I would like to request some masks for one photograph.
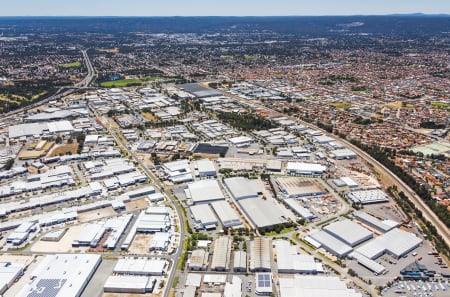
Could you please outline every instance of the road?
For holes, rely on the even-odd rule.
[[[180,233],[179,246],[176,252],[169,256],[172,261],[172,269],[169,278],[168,278],[166,290],[164,292],[164,296],[168,297],[170,292],[170,286],[173,282],[176,274],[178,265],[183,251],[183,243],[186,237],[185,230],[185,222],[179,204],[176,202],[171,193],[168,192],[157,177],[153,174],[133,152],[117,133],[117,132],[109,127],[105,127],[115,140],[133,159],[141,168],[147,176],[153,182],[153,186],[162,193],[166,195],[169,199],[171,203],[175,208],[179,220],[180,228]],[[91,106],[88,107],[94,112],[94,114],[98,119],[100,116],[95,109]]]
[[[42,100],[37,101],[31,104],[7,113],[2,115],[5,118],[7,118],[29,110],[30,110],[54,100],[58,100],[75,92],[80,89],[86,88],[91,83],[95,76],[95,71],[86,50],[81,50],[83,58],[83,61],[88,71],[87,76],[81,81],[77,83],[73,86],[65,86],[58,89],[55,94]]]

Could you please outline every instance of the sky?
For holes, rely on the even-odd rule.
[[[0,0],[0,16],[272,16],[295,15],[301,16],[322,15],[353,15],[357,14],[368,15],[407,13],[450,14],[450,0],[214,0],[76,0]]]

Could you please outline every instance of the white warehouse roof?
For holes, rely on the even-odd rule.
[[[208,180],[202,180],[194,182],[188,185],[188,188],[190,192],[192,199],[194,203],[204,203],[219,200],[224,200],[225,198],[217,180],[210,179]]]
[[[242,226],[242,223],[240,219],[238,214],[233,209],[228,202],[224,201],[217,201],[212,203],[211,204],[211,205],[221,222],[224,227],[233,227]]]
[[[294,162],[288,162],[287,165],[286,169],[288,173],[290,173],[294,172],[298,174],[321,174],[325,172],[326,172],[327,168],[326,166],[320,164],[314,163]]]
[[[367,229],[354,222],[344,218],[344,220],[332,223],[324,227],[323,229],[330,234],[343,241],[349,245],[354,246],[362,242],[371,239],[374,234]]]
[[[242,177],[234,177],[226,179],[225,178],[224,182],[228,189],[231,193],[235,199],[240,200],[238,199],[251,198],[258,197],[258,191],[259,193],[258,185],[254,183],[256,182],[254,180],[250,180],[246,178]]]
[[[339,277],[313,276],[301,276],[297,275],[293,278],[279,277],[280,291],[280,297],[314,296],[315,297],[322,296],[345,297],[362,297],[361,293],[356,292],[352,289],[348,289],[345,282],[339,279]]]
[[[298,253],[295,246],[292,246],[289,241],[283,240],[275,240],[275,246],[277,257],[277,264],[279,273],[310,273],[323,272],[323,269],[320,263],[316,263],[313,256],[301,254]]]
[[[321,244],[328,251],[333,254],[339,257],[343,257],[345,256],[353,250],[352,247],[340,240],[328,233],[324,231],[321,230],[314,233],[310,234],[310,237]]]

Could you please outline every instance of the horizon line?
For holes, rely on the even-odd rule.
[[[104,18],[108,17],[123,18],[127,17],[134,18],[150,18],[154,17],[156,18],[161,17],[159,18],[187,17],[234,17],[238,18],[243,17],[342,17],[363,16],[367,17],[374,16],[450,16],[450,13],[425,13],[418,12],[414,13],[397,13],[375,14],[336,14],[338,15],[329,14],[319,15],[321,14],[313,15],[0,15],[0,18],[37,18],[41,17],[58,18],[68,18],[72,17],[83,18]]]

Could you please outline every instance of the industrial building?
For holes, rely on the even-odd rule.
[[[244,199],[238,200],[238,204],[240,208],[251,225],[255,228],[265,228],[281,224],[287,222],[287,218],[292,216],[292,213],[280,204],[279,202],[272,198],[254,198]]]
[[[237,228],[242,226],[242,221],[241,221],[239,216],[236,212],[230,205],[228,202],[224,201],[217,201],[210,204],[219,219],[223,227],[227,228],[232,227],[233,227]]]
[[[94,273],[101,262],[101,256],[93,254],[58,254],[56,255],[47,255],[30,274],[30,280],[16,296],[21,297],[41,296],[64,297],[70,296],[79,297],[82,293]]]
[[[187,264],[189,270],[198,271],[202,271],[207,270],[208,266],[208,261],[209,253],[207,252],[203,249],[197,249],[193,251],[192,251],[191,255]]]
[[[316,163],[293,162],[288,162],[286,168],[286,172],[287,174],[296,175],[320,175],[326,172],[327,171],[327,167],[323,165]]]
[[[6,242],[11,244],[15,246],[19,246],[28,240],[30,235],[31,234],[35,232],[39,229],[39,225],[37,223],[31,222],[25,222],[15,229],[12,233],[7,236]]]
[[[169,162],[163,164],[162,167],[166,174],[168,179],[172,182],[175,183],[181,183],[188,182],[193,180],[193,177],[191,169],[189,165],[189,161],[185,159],[181,159],[183,160],[180,160]]]
[[[289,208],[304,219],[309,222],[316,218],[316,215],[315,215],[310,211],[301,205],[300,201],[296,199],[286,199],[283,201],[287,206],[288,204]]]
[[[238,200],[248,198],[257,198],[261,192],[258,185],[255,180],[250,180],[246,178],[242,177],[231,177],[233,178],[228,178],[224,180],[225,185],[235,199]]]
[[[329,154],[337,160],[352,159],[353,159],[357,158],[357,154],[351,150],[346,148],[343,149],[331,150]]]
[[[260,272],[266,272],[271,271],[271,255],[272,251],[270,239],[258,237],[253,240],[249,242],[250,262],[250,271],[253,272],[259,271]]]
[[[340,258],[345,257],[353,250],[351,246],[345,243],[334,236],[325,231],[319,230],[313,232],[308,236],[304,239],[317,248],[322,247],[332,254]]]
[[[59,121],[44,123],[29,123],[14,125],[8,127],[9,131],[9,138],[13,139],[22,137],[26,137],[46,135],[53,135],[61,133],[72,132],[74,129],[71,123],[66,120]]]
[[[375,203],[388,202],[389,200],[386,194],[386,193],[379,189],[373,189],[369,190],[365,190],[353,191],[345,195],[351,201],[355,203],[366,204],[371,204]]]
[[[332,223],[324,227],[323,230],[330,234],[349,245],[353,247],[359,244],[372,238],[373,234],[372,232],[356,223],[355,223],[347,219],[345,219],[340,221]]]
[[[230,138],[229,141],[234,145],[238,147],[241,147],[250,145],[253,141],[253,139],[247,136],[237,136],[239,137]]]
[[[325,189],[316,181],[311,179],[307,179],[298,177],[278,177],[276,179],[277,183],[284,194],[286,198],[293,198],[313,196],[318,196],[323,195],[327,193]]]
[[[230,257],[232,241],[228,236],[221,236],[215,240],[214,245],[213,258],[212,256],[211,268],[212,270],[221,271],[227,271],[229,270],[230,262]]]
[[[313,256],[301,254],[298,253],[296,247],[291,245],[289,241],[283,240],[278,240],[274,242],[276,253],[277,265],[279,273],[290,273],[294,274],[296,273],[315,274],[319,272],[323,272],[323,268],[321,263],[315,261]]]
[[[386,267],[385,267],[379,263],[371,259],[370,259],[356,251],[349,254],[349,257],[354,259],[361,265],[365,267],[371,271],[377,274],[381,274],[386,271]]]
[[[383,233],[387,232],[400,225],[400,224],[401,223],[390,220],[383,220],[383,221],[367,213],[359,211],[353,213],[356,219],[360,221],[364,224],[372,228],[374,228]]]
[[[196,170],[198,171],[198,175],[201,177],[209,177],[216,176],[217,173],[213,161],[212,161],[208,159],[203,159],[201,160],[197,160],[196,163]]]
[[[398,228],[395,228],[377,237],[365,244],[358,248],[356,251],[370,259],[376,259],[386,253],[390,254],[394,257],[399,258],[407,254],[416,248],[422,243],[422,239],[418,238],[415,234],[404,231]]]
[[[218,220],[214,214],[211,208],[208,204],[201,204],[199,205],[194,205],[190,207],[190,210],[192,214],[192,217],[195,222],[196,226],[198,229],[207,230],[212,230],[216,228],[218,224]]]
[[[237,276],[232,276],[232,281],[230,282],[225,283],[223,297],[242,297],[242,280]]]
[[[234,258],[233,267],[233,271],[238,272],[246,272],[247,270],[247,253],[243,251],[235,251],[233,254]]]
[[[152,293],[156,283],[156,279],[145,276],[139,276],[116,275],[109,276],[104,285],[104,293],[139,294]]]
[[[157,259],[139,258],[141,259],[131,258],[123,258],[119,259],[113,270],[113,272],[117,274],[130,275],[158,276],[164,275],[166,268],[168,264],[165,260]]]
[[[23,275],[25,267],[25,265],[19,263],[5,262],[0,262],[0,294],[4,294],[14,283],[17,279]]]
[[[151,240],[151,242],[149,248],[150,251],[167,251],[173,236],[172,233],[168,232],[155,232]]]
[[[295,277],[279,277],[280,297],[316,296],[362,297],[362,294],[357,292],[353,289],[348,289],[345,282],[338,277],[316,276],[309,276],[295,275]]]
[[[208,179],[206,180],[202,180],[191,183],[187,186],[189,191],[191,200],[192,200],[193,204],[210,203],[214,201],[225,200],[224,194],[220,188],[218,181],[213,179]]]

